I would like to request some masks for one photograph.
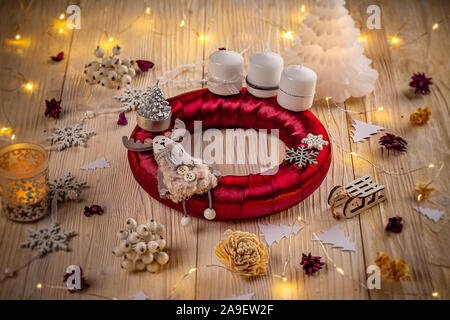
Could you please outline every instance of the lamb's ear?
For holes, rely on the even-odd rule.
[[[179,142],[181,139],[185,134],[187,132],[185,123],[180,119],[178,118],[175,120],[174,127],[170,136],[171,139],[177,142]]]

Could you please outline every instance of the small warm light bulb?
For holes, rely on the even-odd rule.
[[[365,36],[361,34],[360,34],[357,39],[358,42],[365,42],[366,40],[366,36]]]
[[[350,152],[349,154],[353,156],[358,156],[358,154],[354,152]]]
[[[440,24],[436,23],[432,26],[432,30],[434,30],[438,29],[439,25]]]
[[[344,275],[344,270],[339,267],[337,267],[336,270],[342,275]]]
[[[20,40],[21,38],[20,34],[16,34],[15,37],[16,40]]]
[[[325,100],[328,101],[332,98],[330,97],[325,97]]]
[[[287,282],[287,278],[284,276],[281,278],[283,282]]]
[[[197,268],[191,268],[188,273],[189,274],[191,274],[197,271]]]
[[[146,14],[149,15],[151,14],[151,10],[148,6],[146,9]]]
[[[180,27],[184,27],[185,23],[185,21],[183,20],[181,20],[180,25]]]
[[[300,215],[298,218],[299,221],[303,219],[302,218]]]
[[[63,28],[60,28],[59,31],[60,34],[62,34],[64,30]]]
[[[25,90],[30,91],[34,90],[33,89],[33,84],[31,82],[27,82],[24,87],[25,87]]]
[[[377,109],[377,110],[382,111],[383,109],[382,105],[381,107],[380,105]]]
[[[63,12],[59,17],[60,20],[63,20],[65,18],[65,14]]]
[[[439,292],[435,291],[437,292],[433,292],[431,295],[434,297],[439,297]]]
[[[206,36],[202,34],[202,36],[201,34],[198,38],[199,41],[206,41],[207,40],[207,36]]]
[[[302,5],[301,8],[301,12],[305,12],[305,5]]]
[[[393,36],[391,39],[391,43],[394,44],[398,44],[399,42],[399,38],[397,36]]]
[[[429,163],[428,168],[434,168],[435,166],[435,164],[430,164]]]
[[[114,40],[113,36],[112,38],[111,36],[108,40],[109,42],[113,42]]]
[[[42,287],[42,285],[43,284],[40,283],[36,284],[36,288],[39,289],[43,288]]]
[[[293,37],[293,32],[291,31],[287,31],[283,33],[283,37],[285,37],[287,39],[292,39]]]
[[[11,141],[14,141],[15,139],[15,134],[12,134],[11,137]]]

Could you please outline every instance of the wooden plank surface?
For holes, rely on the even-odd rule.
[[[149,197],[133,178],[119,137],[129,134],[135,124],[134,115],[128,114],[129,126],[121,127],[115,125],[117,114],[108,114],[86,121],[84,126],[97,132],[88,142],[87,148],[74,148],[50,154],[50,176],[57,177],[68,172],[89,182],[81,201],[60,205],[59,221],[66,230],[75,230],[79,235],[70,242],[71,252],[54,253],[19,271],[16,277],[0,282],[0,299],[77,299],[108,298],[128,299],[142,289],[151,299],[165,299],[179,279],[192,267],[200,271],[191,275],[176,289],[173,299],[220,299],[255,292],[255,299],[388,299],[431,298],[431,292],[438,291],[441,298],[449,299],[449,231],[446,217],[436,224],[412,209],[413,185],[426,182],[432,173],[428,171],[396,177],[381,173],[366,163],[333,147],[333,160],[328,175],[318,190],[300,204],[280,213],[265,218],[231,222],[208,222],[197,218],[189,228],[180,227],[181,215]],[[133,86],[142,87],[153,84],[162,73],[182,64],[201,62],[229,39],[230,49],[237,51],[248,49],[243,55],[247,62],[250,54],[263,50],[267,39],[272,51],[281,52],[291,44],[281,35],[288,30],[299,31],[302,20],[314,5],[314,1],[227,0],[153,1],[81,1],[82,28],[74,31],[67,30],[60,36],[54,27],[47,32],[67,5],[63,2],[33,1],[20,28],[23,41],[14,41],[15,24],[22,21],[19,3],[15,1],[2,1],[0,12],[8,12],[0,30],[2,45],[0,53],[2,65],[14,67],[37,85],[32,93],[19,91],[2,95],[4,108],[16,131],[18,140],[42,143],[56,122],[43,117],[45,99],[62,97],[64,113],[58,124],[73,124],[87,111],[120,106],[112,97],[116,91],[84,84],[82,75],[83,65],[94,59],[93,51],[98,44],[110,51],[109,36],[122,46],[122,55],[155,61],[155,68],[133,80]],[[387,40],[404,24],[402,39],[412,39],[449,14],[449,3],[445,1],[376,1],[382,9],[382,30],[366,30],[366,8],[372,1],[348,1],[347,7],[353,18],[367,36],[366,53],[380,74],[374,94],[365,98],[348,100],[343,107],[348,110],[363,111],[382,105],[384,111],[359,115],[347,114],[334,107],[331,112],[329,133],[342,148],[360,154],[388,170],[408,170],[438,160],[448,163],[449,88],[448,83],[449,56],[448,23],[441,23],[438,30],[407,46],[392,49]],[[345,277],[338,273],[329,259],[323,271],[313,277],[305,276],[299,264],[302,251],[325,256],[320,246],[312,237],[337,223],[331,216],[326,200],[330,189],[337,184],[342,185],[365,173],[386,187],[387,201],[354,218],[338,222],[356,246],[356,252],[346,252],[326,246],[331,259],[345,271]],[[212,250],[227,229],[260,233],[257,223],[290,224],[300,216],[307,225],[292,239],[292,245],[285,239],[271,246],[269,272],[280,275],[287,255],[289,259],[285,282],[269,277],[245,279],[217,268],[202,268],[209,264],[219,264]],[[120,260],[110,253],[117,242],[117,233],[128,216],[142,222],[151,217],[165,224],[168,230],[170,264],[159,274],[128,274],[120,268]],[[412,280],[400,284],[382,280],[382,292],[365,289],[366,267],[374,263],[377,249],[404,259],[411,265]],[[31,257],[29,249],[19,249],[19,243],[25,239],[27,227],[43,227],[50,219],[27,225],[13,223],[2,217],[0,221],[0,268],[19,265]],[[408,152],[402,156],[379,149],[375,138],[363,143],[353,144],[350,137],[352,119],[374,122],[408,139]],[[92,287],[84,294],[70,295],[65,289],[51,289],[46,286],[61,286],[65,268],[71,264],[80,264]],[[411,73],[424,71],[434,78],[431,95],[415,97],[409,94],[408,84]],[[422,127],[409,126],[409,114],[418,107],[428,105],[432,108],[431,123]],[[405,220],[405,231],[399,235],[386,234],[384,228],[390,216],[401,215]],[[201,87],[197,84],[184,85],[170,83],[161,87],[168,97]],[[84,172],[79,167],[104,156],[110,161],[111,168]],[[105,207],[106,214],[88,219],[82,215],[83,206],[96,203]],[[434,185],[440,197],[448,194],[449,171],[444,169]],[[244,175],[257,170],[255,166],[219,166],[224,173]],[[325,124],[328,119],[326,101],[316,101],[311,111]],[[200,67],[182,74],[180,78],[202,79],[207,69]],[[59,64],[48,63],[49,57],[63,50],[67,57]],[[2,73],[0,84],[6,86],[9,77]],[[145,7],[151,7],[151,15],[145,15]],[[197,39],[202,34],[208,38],[205,42]],[[37,290],[36,283],[44,283],[44,288]],[[302,3],[307,10],[301,12]]]

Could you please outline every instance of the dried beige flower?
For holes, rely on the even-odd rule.
[[[224,234],[227,238],[223,240],[220,240],[219,244],[214,248],[214,252],[222,264],[237,272],[245,274],[252,274],[256,275],[265,274],[269,257],[267,248],[265,244],[259,241],[257,235],[250,233],[238,231],[226,230]]]
[[[410,270],[408,264],[405,260],[399,258],[395,259],[391,259],[388,255],[382,252],[377,251],[377,258],[374,263],[380,268],[381,272],[386,278],[397,281],[401,280],[410,279]]]

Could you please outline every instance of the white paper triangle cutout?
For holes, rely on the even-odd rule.
[[[445,211],[437,210],[432,209],[419,206],[414,206],[413,208],[418,212],[426,216],[435,222],[438,222],[440,219],[445,213]]]
[[[378,133],[378,131],[385,130],[385,128],[380,126],[374,125],[370,123],[366,123],[358,120],[352,120],[355,122],[351,125],[355,128],[352,132],[352,136],[353,142],[357,142],[364,141],[365,138],[369,138],[372,135]]]
[[[311,239],[316,241],[320,240],[324,244],[333,244],[333,248],[335,247],[342,248],[343,251],[356,251],[355,243],[351,242],[350,238],[346,237],[344,232],[345,231],[341,229],[339,224],[338,224],[326,231],[322,234],[318,236],[319,239],[315,238]]]
[[[104,156],[103,158],[98,159],[93,162],[87,164],[81,167],[81,170],[85,170],[101,168],[110,168],[110,164],[109,163]]]
[[[289,237],[291,233],[291,227],[292,229],[292,233],[297,234],[302,228],[302,226],[298,226],[294,225],[292,228],[292,225],[286,226],[288,225],[279,225],[279,226],[271,224],[264,224],[258,223],[258,225],[265,239],[266,243],[270,246],[275,242],[279,243],[282,238],[284,237],[289,238]]]

